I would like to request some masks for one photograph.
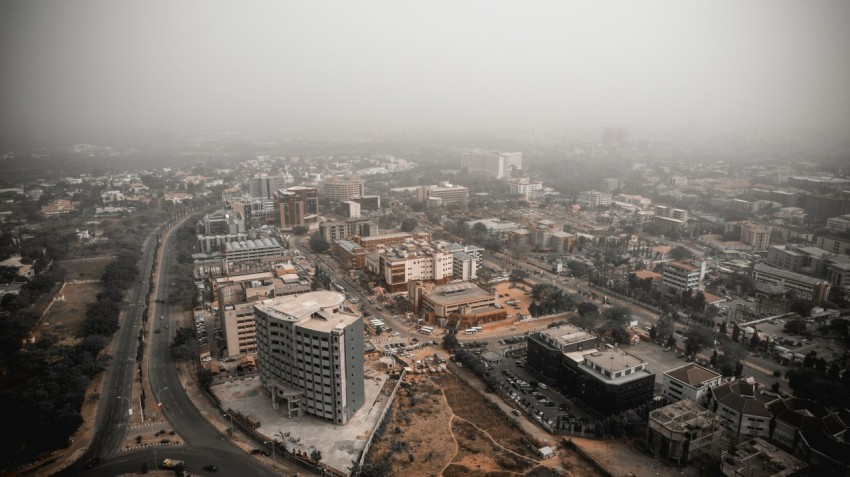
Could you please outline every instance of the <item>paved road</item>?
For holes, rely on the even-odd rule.
[[[163,403],[163,414],[177,433],[186,442],[184,446],[156,447],[133,451],[120,452],[125,440],[129,418],[123,397],[129,400],[135,364],[135,339],[140,329],[143,307],[134,305],[127,308],[125,318],[115,342],[113,366],[106,379],[97,418],[96,434],[86,455],[60,475],[111,476],[138,471],[145,462],[153,470],[163,458],[174,458],[186,461],[186,469],[192,474],[206,475],[202,467],[209,464],[217,464],[224,475],[276,476],[281,475],[247,455],[219,433],[194,406],[182,387],[169,348],[170,337],[174,331],[173,311],[172,304],[158,303],[150,313],[150,319],[161,321],[162,325],[169,324],[168,330],[162,327],[162,333],[150,334],[149,353],[147,376],[151,383],[155,401]],[[166,298],[173,279],[167,271],[169,265],[177,258],[172,246],[173,234],[165,235],[163,259],[158,265],[160,271],[157,275],[157,299]],[[144,245],[141,272],[141,277],[149,277],[153,266],[156,235]],[[145,280],[132,288],[128,302],[134,304],[144,300],[147,284]],[[84,469],[87,460],[95,455],[104,459],[92,469]]]

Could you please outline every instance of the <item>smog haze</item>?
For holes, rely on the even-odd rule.
[[[548,132],[618,125],[634,130],[680,131],[690,127],[713,132],[764,130],[813,130],[844,137],[850,129],[850,3],[842,1],[770,1],[563,2],[184,2],[158,1],[4,2],[0,8],[2,114],[0,128],[4,134],[66,132],[188,132],[208,130],[268,131],[289,134],[389,134],[531,130]]]

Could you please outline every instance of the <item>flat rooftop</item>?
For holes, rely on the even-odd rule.
[[[279,297],[261,301],[255,307],[260,311],[284,321],[297,321],[301,326],[318,331],[328,332],[333,329],[348,326],[361,316],[359,315],[341,311],[345,296],[341,293],[333,291],[316,291],[298,295]],[[317,312],[321,316],[316,316]]]
[[[454,282],[443,285],[436,286],[427,296],[428,300],[439,305],[448,305],[486,298],[495,298],[494,293],[485,290],[470,282]]]

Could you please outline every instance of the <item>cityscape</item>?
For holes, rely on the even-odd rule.
[[[850,475],[850,89],[850,6],[840,2],[730,4],[557,4],[363,5],[152,3],[145,6],[94,0],[72,5],[12,1],[0,8],[9,69],[0,75],[5,110],[0,117],[0,399],[10,431],[0,457],[0,474],[20,476],[213,475],[254,476],[793,477]]]

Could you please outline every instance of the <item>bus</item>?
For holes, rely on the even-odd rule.
[[[433,330],[433,327],[425,326],[420,329],[420,333],[427,335],[428,335],[432,334]]]
[[[483,328],[481,327],[471,327],[470,329],[475,333],[482,332],[483,330]]]
[[[468,328],[470,329],[466,329],[464,332],[465,335],[470,335],[475,333],[476,331],[472,328]]]

